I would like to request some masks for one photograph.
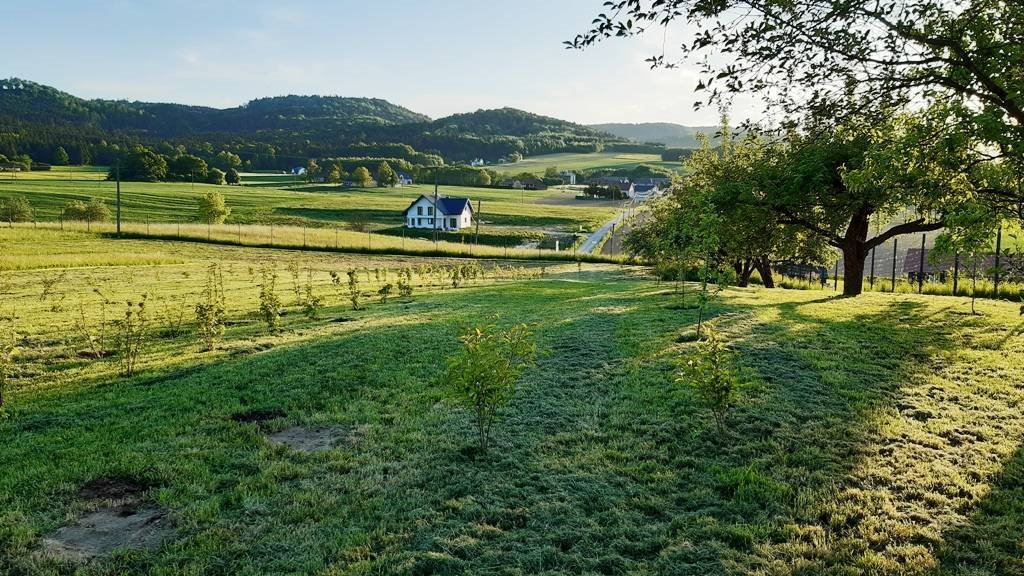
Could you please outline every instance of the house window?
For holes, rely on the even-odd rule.
[[[423,206],[417,206],[417,215],[423,216]]]
[[[450,227],[454,228],[457,227],[457,219],[455,218],[451,218],[450,221]]]
[[[419,218],[418,221],[418,225],[422,226],[423,224],[423,218]]]
[[[429,215],[433,215],[433,207],[429,207],[428,205],[427,210],[427,214]]]

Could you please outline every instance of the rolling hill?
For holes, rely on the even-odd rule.
[[[449,161],[463,161],[478,157],[493,161],[513,154],[532,155],[560,152],[591,152],[600,150],[605,142],[622,142],[621,138],[578,124],[510,108],[477,111],[435,119],[381,99],[291,95],[256,99],[237,107],[221,109],[179,104],[79,98],[61,90],[26,80],[13,78],[0,81],[0,155],[29,154],[35,161],[52,162],[57,146],[65,147],[73,162],[100,161],[111,153],[97,147],[141,145],[181,147],[200,155],[213,149],[223,149],[260,159],[260,168],[281,168],[295,163],[295,159],[339,156],[361,143],[410,145],[418,150],[441,155]],[[277,161],[284,157],[293,159],[286,163]]]
[[[664,144],[671,147],[688,148],[695,148],[699,146],[696,134],[702,133],[712,136],[718,131],[719,126],[687,126],[670,123],[609,123],[590,125],[592,129],[636,142],[648,142]]]

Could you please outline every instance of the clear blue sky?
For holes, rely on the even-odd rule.
[[[583,123],[664,121],[692,124],[715,124],[715,111],[693,112],[695,75],[689,70],[650,70],[642,60],[661,48],[662,32],[632,41],[612,41],[581,52],[566,50],[561,43],[584,29],[601,9],[602,0],[524,0],[498,3],[485,0],[400,0],[297,2],[232,0],[210,1],[50,1],[13,3],[4,7],[4,65],[0,67],[0,77],[14,76],[48,84],[82,97],[174,102],[222,107],[234,106],[256,97],[289,94],[313,94],[380,97],[434,117],[484,108],[510,106]]]

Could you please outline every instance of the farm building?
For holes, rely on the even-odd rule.
[[[413,184],[413,179],[411,175],[405,172],[399,171],[397,174],[398,185],[400,186],[409,185]]]
[[[569,171],[564,171],[559,174],[562,178],[564,183],[568,185],[576,185],[577,181],[577,176],[575,172]]]
[[[459,198],[445,197],[437,199],[435,208],[435,199],[422,194],[403,213],[406,227],[421,229],[435,229],[445,231],[458,231],[471,226],[472,222],[473,210],[470,200],[466,198]]]

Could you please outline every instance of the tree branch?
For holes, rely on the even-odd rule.
[[[945,226],[944,220],[941,219],[936,222],[927,222],[923,218],[895,226],[866,242],[865,246],[865,250],[869,250],[884,243],[895,236],[919,232],[926,232],[938,230]]]

